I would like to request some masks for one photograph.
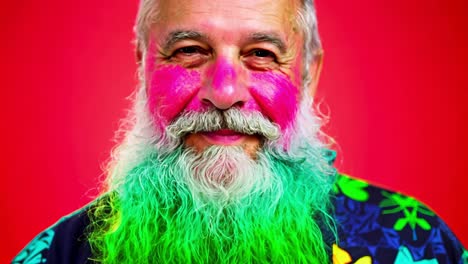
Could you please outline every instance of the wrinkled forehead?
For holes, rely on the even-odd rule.
[[[178,20],[182,20],[185,18],[192,18],[192,16],[198,16],[209,17],[218,15],[222,15],[227,18],[238,19],[242,17],[242,19],[249,18],[253,20],[257,20],[272,17],[279,17],[285,20],[293,17],[298,6],[298,1],[292,0],[226,0],[180,0],[176,1],[172,0],[160,0],[158,7],[162,19],[166,18],[174,18]]]
[[[161,37],[176,28],[185,29],[202,29],[206,32],[216,34],[223,33],[227,35],[222,37],[234,37],[239,34],[250,34],[253,32],[275,32],[286,39],[291,36],[299,32],[296,18],[299,2],[294,0],[231,0],[227,1],[223,0],[161,0],[159,2],[156,22],[151,29],[153,35]]]

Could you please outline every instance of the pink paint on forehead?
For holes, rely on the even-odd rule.
[[[250,91],[252,96],[265,114],[281,127],[282,131],[284,132],[293,125],[295,120],[298,109],[299,88],[293,84],[289,77],[279,73],[269,72],[252,73],[252,82]]]
[[[160,129],[164,129],[172,120],[184,110],[191,100],[196,94],[200,86],[200,74],[196,71],[190,70],[177,65],[162,65],[164,66],[159,66],[147,73],[150,78],[148,92],[150,112],[151,112],[156,124]]]

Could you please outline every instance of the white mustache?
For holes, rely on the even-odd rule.
[[[173,138],[180,138],[189,133],[206,132],[210,132],[225,129],[232,130],[241,133],[251,135],[257,134],[262,136],[269,140],[274,140],[279,138],[280,134],[279,126],[270,121],[258,112],[245,112],[235,108],[231,108],[223,111],[215,109],[213,109],[203,112],[196,112],[192,111],[183,113],[171,124],[166,129],[166,133]]]

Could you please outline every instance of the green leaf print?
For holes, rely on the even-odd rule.
[[[404,218],[399,218],[401,219],[398,219],[394,225],[393,229],[394,228],[397,231],[401,231],[408,223],[408,219]]]
[[[468,264],[468,251],[466,250],[464,250],[462,256],[463,264]]]
[[[424,219],[422,218],[420,218],[416,220],[416,222],[422,229],[426,230],[430,230],[431,228],[430,224]]]
[[[386,198],[378,205],[383,209],[381,214],[392,214],[403,213],[403,216],[396,220],[393,228],[397,231],[401,231],[408,225],[414,231],[418,225],[422,230],[430,230],[431,227],[428,221],[420,216],[424,215],[428,216],[432,216],[435,214],[414,198],[401,195],[397,193],[390,193],[383,190],[382,195]]]
[[[364,202],[368,200],[369,198],[369,193],[364,189],[367,188],[369,184],[367,182],[360,180],[354,179],[347,175],[343,174],[338,178],[335,189],[336,190],[339,188],[343,194],[352,199],[357,201]]]

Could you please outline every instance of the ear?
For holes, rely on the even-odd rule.
[[[308,88],[309,92],[312,97],[315,95],[318,84],[319,81],[322,68],[323,60],[323,50],[320,50],[316,52],[315,57],[309,68],[309,73],[312,78]]]

